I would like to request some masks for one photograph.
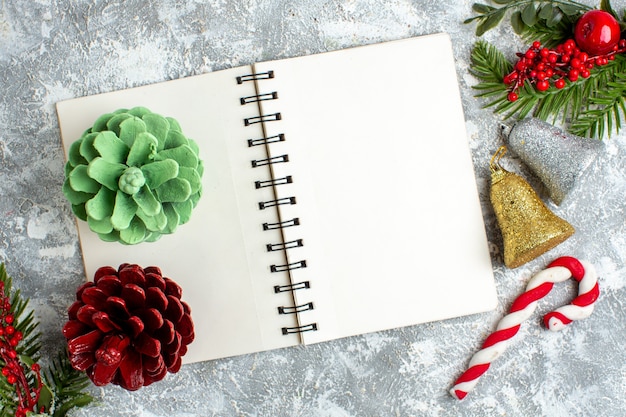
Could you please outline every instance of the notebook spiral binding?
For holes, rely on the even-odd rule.
[[[252,168],[267,166],[271,168],[272,164],[289,163],[289,155],[270,156],[269,149],[271,144],[285,141],[285,135],[281,133],[276,135],[247,140],[248,147],[259,146],[265,146],[269,157],[263,159],[251,160]],[[272,172],[270,180],[259,180],[254,183],[256,189],[271,187],[275,188],[285,184],[293,184],[293,178],[289,175],[275,179]],[[259,123],[263,124],[282,120],[281,112],[268,114],[263,114],[243,119],[244,125],[249,126]],[[269,93],[262,93],[240,98],[240,105],[256,104],[260,108],[260,101],[273,100],[278,99],[278,93],[274,91]],[[303,239],[297,239],[292,241],[266,244],[267,252],[284,251],[304,246]],[[306,259],[296,262],[279,265],[270,265],[271,273],[282,272],[287,272],[291,278],[292,271],[307,267]],[[297,314],[315,309],[312,301],[304,304],[291,306],[277,306],[278,313],[282,315],[289,314]],[[257,80],[273,79],[275,75],[273,71],[259,72],[236,77],[237,84],[253,81],[256,85]],[[296,205],[296,198],[293,196],[258,202],[258,206],[260,210],[283,205]],[[287,219],[272,223],[262,223],[263,230],[276,230],[300,225],[300,218]],[[311,288],[309,280],[286,285],[274,286],[274,293],[292,292]],[[281,330],[283,335],[319,330],[316,322],[292,327],[283,327]]]

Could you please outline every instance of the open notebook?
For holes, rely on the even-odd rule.
[[[101,241],[82,221],[78,221],[81,248],[88,278],[101,266],[128,263],[157,266],[184,288],[183,298],[191,307],[197,336],[184,360],[192,362],[322,341],[480,312],[496,308],[496,295],[484,227],[468,144],[449,35],[437,34],[308,56],[260,63],[157,84],[59,102],[57,108],[65,150],[101,115],[118,109],[141,106],[178,120],[185,134],[198,142],[204,163],[203,194],[188,223],[156,242],[129,246]]]

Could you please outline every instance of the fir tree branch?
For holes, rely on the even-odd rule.
[[[64,417],[70,409],[88,404],[94,399],[83,391],[90,382],[84,373],[72,369],[66,352],[62,353],[43,374],[42,379],[38,362],[40,358],[39,352],[41,347],[38,325],[32,310],[28,312],[28,299],[22,297],[19,289],[13,289],[13,281],[6,272],[4,264],[0,262],[0,315],[3,327],[0,336],[3,344],[0,359],[0,367],[3,371],[0,377],[0,417],[12,417],[35,411],[42,411],[42,416]],[[11,341],[7,336],[20,334],[19,342],[15,343],[17,339]],[[19,376],[19,387],[15,380],[9,381],[15,375]],[[12,369],[7,374],[3,373],[6,369]],[[10,333],[8,327],[12,327]]]
[[[36,363],[40,347],[39,334],[35,332],[37,325],[32,311],[27,313],[28,300],[22,298],[19,290],[13,288],[13,280],[6,272],[4,264],[0,262],[0,329],[0,366],[2,373],[0,386],[2,402],[2,415],[24,415],[38,400],[40,391],[39,386],[40,378],[39,367]]]
[[[4,264],[0,264],[0,282],[4,283],[4,293],[6,297],[10,299],[10,310],[15,319],[15,329],[22,332],[23,338],[21,343],[16,348],[17,354],[28,356],[35,362],[39,359],[38,354],[41,347],[39,340],[40,335],[36,330],[38,326],[35,320],[33,311],[26,312],[28,304],[28,300],[22,298],[20,290],[13,288],[13,279],[7,275]],[[22,317],[25,313],[26,317]]]
[[[488,106],[494,105],[499,102],[503,94],[506,96],[506,87],[503,82],[503,77],[512,70],[512,66],[500,51],[492,45],[484,41],[478,41],[473,48],[471,55],[471,60],[470,73],[481,81],[481,82],[472,88],[479,90],[477,97],[487,98],[491,98],[495,97],[495,101]]]
[[[90,395],[82,391],[91,384],[85,373],[77,371],[72,367],[68,358],[67,352],[63,352],[53,361],[45,373],[44,376],[47,386],[51,388],[52,399],[50,409],[53,417],[62,417],[66,415],[69,410],[75,407],[81,407],[89,404],[95,399]]]
[[[622,117],[626,116],[626,103],[624,97],[626,93],[626,74],[622,68],[622,72],[616,72],[613,76],[613,80],[604,82],[604,88],[596,89],[594,95],[589,98],[589,102],[590,108],[574,121],[571,126],[571,132],[580,136],[603,137],[606,133],[609,137],[614,130],[619,131],[621,127],[621,121]]]
[[[626,103],[624,99],[626,92],[626,56],[618,55],[606,65],[595,67],[587,79],[581,78],[574,82],[567,81],[565,87],[561,89],[553,88],[543,92],[538,91],[527,81],[518,91],[518,99],[512,102],[507,99],[509,88],[503,81],[504,76],[513,67],[498,49],[483,41],[477,41],[471,53],[471,64],[470,71],[480,82],[472,87],[479,92],[475,96],[488,100],[483,108],[492,108],[495,113],[503,115],[505,119],[512,118],[521,119],[530,115],[546,121],[555,121],[559,118],[569,131],[577,135],[599,138],[621,128],[621,117],[626,115]]]

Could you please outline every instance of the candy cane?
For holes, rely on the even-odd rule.
[[[471,359],[467,370],[459,377],[450,391],[453,397],[461,400],[475,387],[479,378],[490,368],[490,363],[501,355],[506,349],[510,341],[520,329],[521,323],[529,317],[534,311],[538,301],[549,293],[555,283],[565,281],[571,277],[579,282],[578,296],[571,303],[545,315],[543,320],[546,327],[553,331],[560,330],[573,321],[588,317],[593,311],[595,302],[599,295],[599,289],[596,272],[592,264],[585,261],[580,261],[572,257],[560,257],[554,261],[544,270],[535,275],[529,282],[524,293],[519,296],[513,303],[510,309],[510,313],[501,319],[495,331],[484,342],[481,349]]]

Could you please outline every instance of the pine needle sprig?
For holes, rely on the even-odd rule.
[[[52,362],[50,366],[44,374],[44,379],[51,392],[50,406],[49,412],[52,417],[60,417],[65,416],[70,409],[77,407],[82,407],[92,403],[94,399],[90,394],[83,392],[91,383],[84,373],[76,370],[71,366],[67,352],[62,352]]]
[[[22,298],[19,290],[13,289],[13,280],[7,275],[4,264],[0,264],[0,365],[2,377],[0,386],[2,402],[0,412],[0,416],[25,416],[27,412],[34,411],[40,397],[41,385],[40,367],[36,362],[39,357],[38,353],[41,346],[39,339],[40,334],[36,332],[37,325],[32,311],[27,312],[28,301]]]
[[[90,382],[86,375],[73,369],[65,351],[49,368],[42,372],[39,364],[41,343],[38,328],[39,324],[35,318],[34,311],[28,309],[28,299],[22,297],[20,290],[13,287],[13,281],[6,271],[4,263],[0,263],[0,367],[2,371],[0,377],[0,417],[23,417],[35,413],[39,416],[63,417],[72,408],[85,405],[94,400],[91,396],[82,392]]]
[[[35,319],[33,310],[27,312],[28,300],[22,298],[20,290],[13,288],[13,279],[7,275],[4,264],[0,262],[0,282],[3,283],[4,296],[10,300],[10,311],[14,318],[14,329],[22,333],[22,338],[21,342],[16,348],[17,353],[22,356],[28,356],[35,362],[39,360],[38,353],[41,347],[41,343],[39,342],[40,334],[37,332],[38,324]]]
[[[5,378],[0,381],[0,402],[2,403],[2,407],[0,410],[0,417],[14,417],[14,409],[9,405],[14,404],[15,401],[13,393],[13,386],[7,383]]]
[[[513,66],[497,48],[485,41],[480,40],[474,45],[471,57],[472,65],[470,69],[471,73],[485,82],[491,82],[501,84],[504,76],[512,70]]]
[[[626,92],[626,74],[622,68],[622,72],[615,72],[609,81],[604,81],[605,88],[599,89],[589,98],[589,109],[572,123],[571,128],[571,132],[581,136],[602,137],[606,134],[610,135],[613,130],[618,131],[621,129],[621,119],[626,116],[626,102],[625,98]],[[626,58],[621,60],[626,62]]]
[[[472,87],[479,92],[475,96],[490,99],[490,100],[483,108],[493,108],[495,113],[504,113],[506,119],[516,114],[522,116],[528,113],[532,107],[536,105],[537,97],[531,94],[532,93],[525,84],[520,91],[519,98],[516,102],[512,102],[507,99],[508,88],[503,81],[504,76],[512,70],[513,66],[497,48],[485,41],[478,41],[474,46],[471,55],[471,62],[470,73],[481,81]]]
[[[505,58],[503,54],[492,45],[484,41],[478,41],[474,47],[471,56],[471,65],[469,70],[472,75],[482,81],[472,88],[478,90],[477,97],[494,99],[485,107],[497,106],[501,105],[503,97],[506,102],[506,87],[503,83],[503,77],[512,70],[512,64]]]

